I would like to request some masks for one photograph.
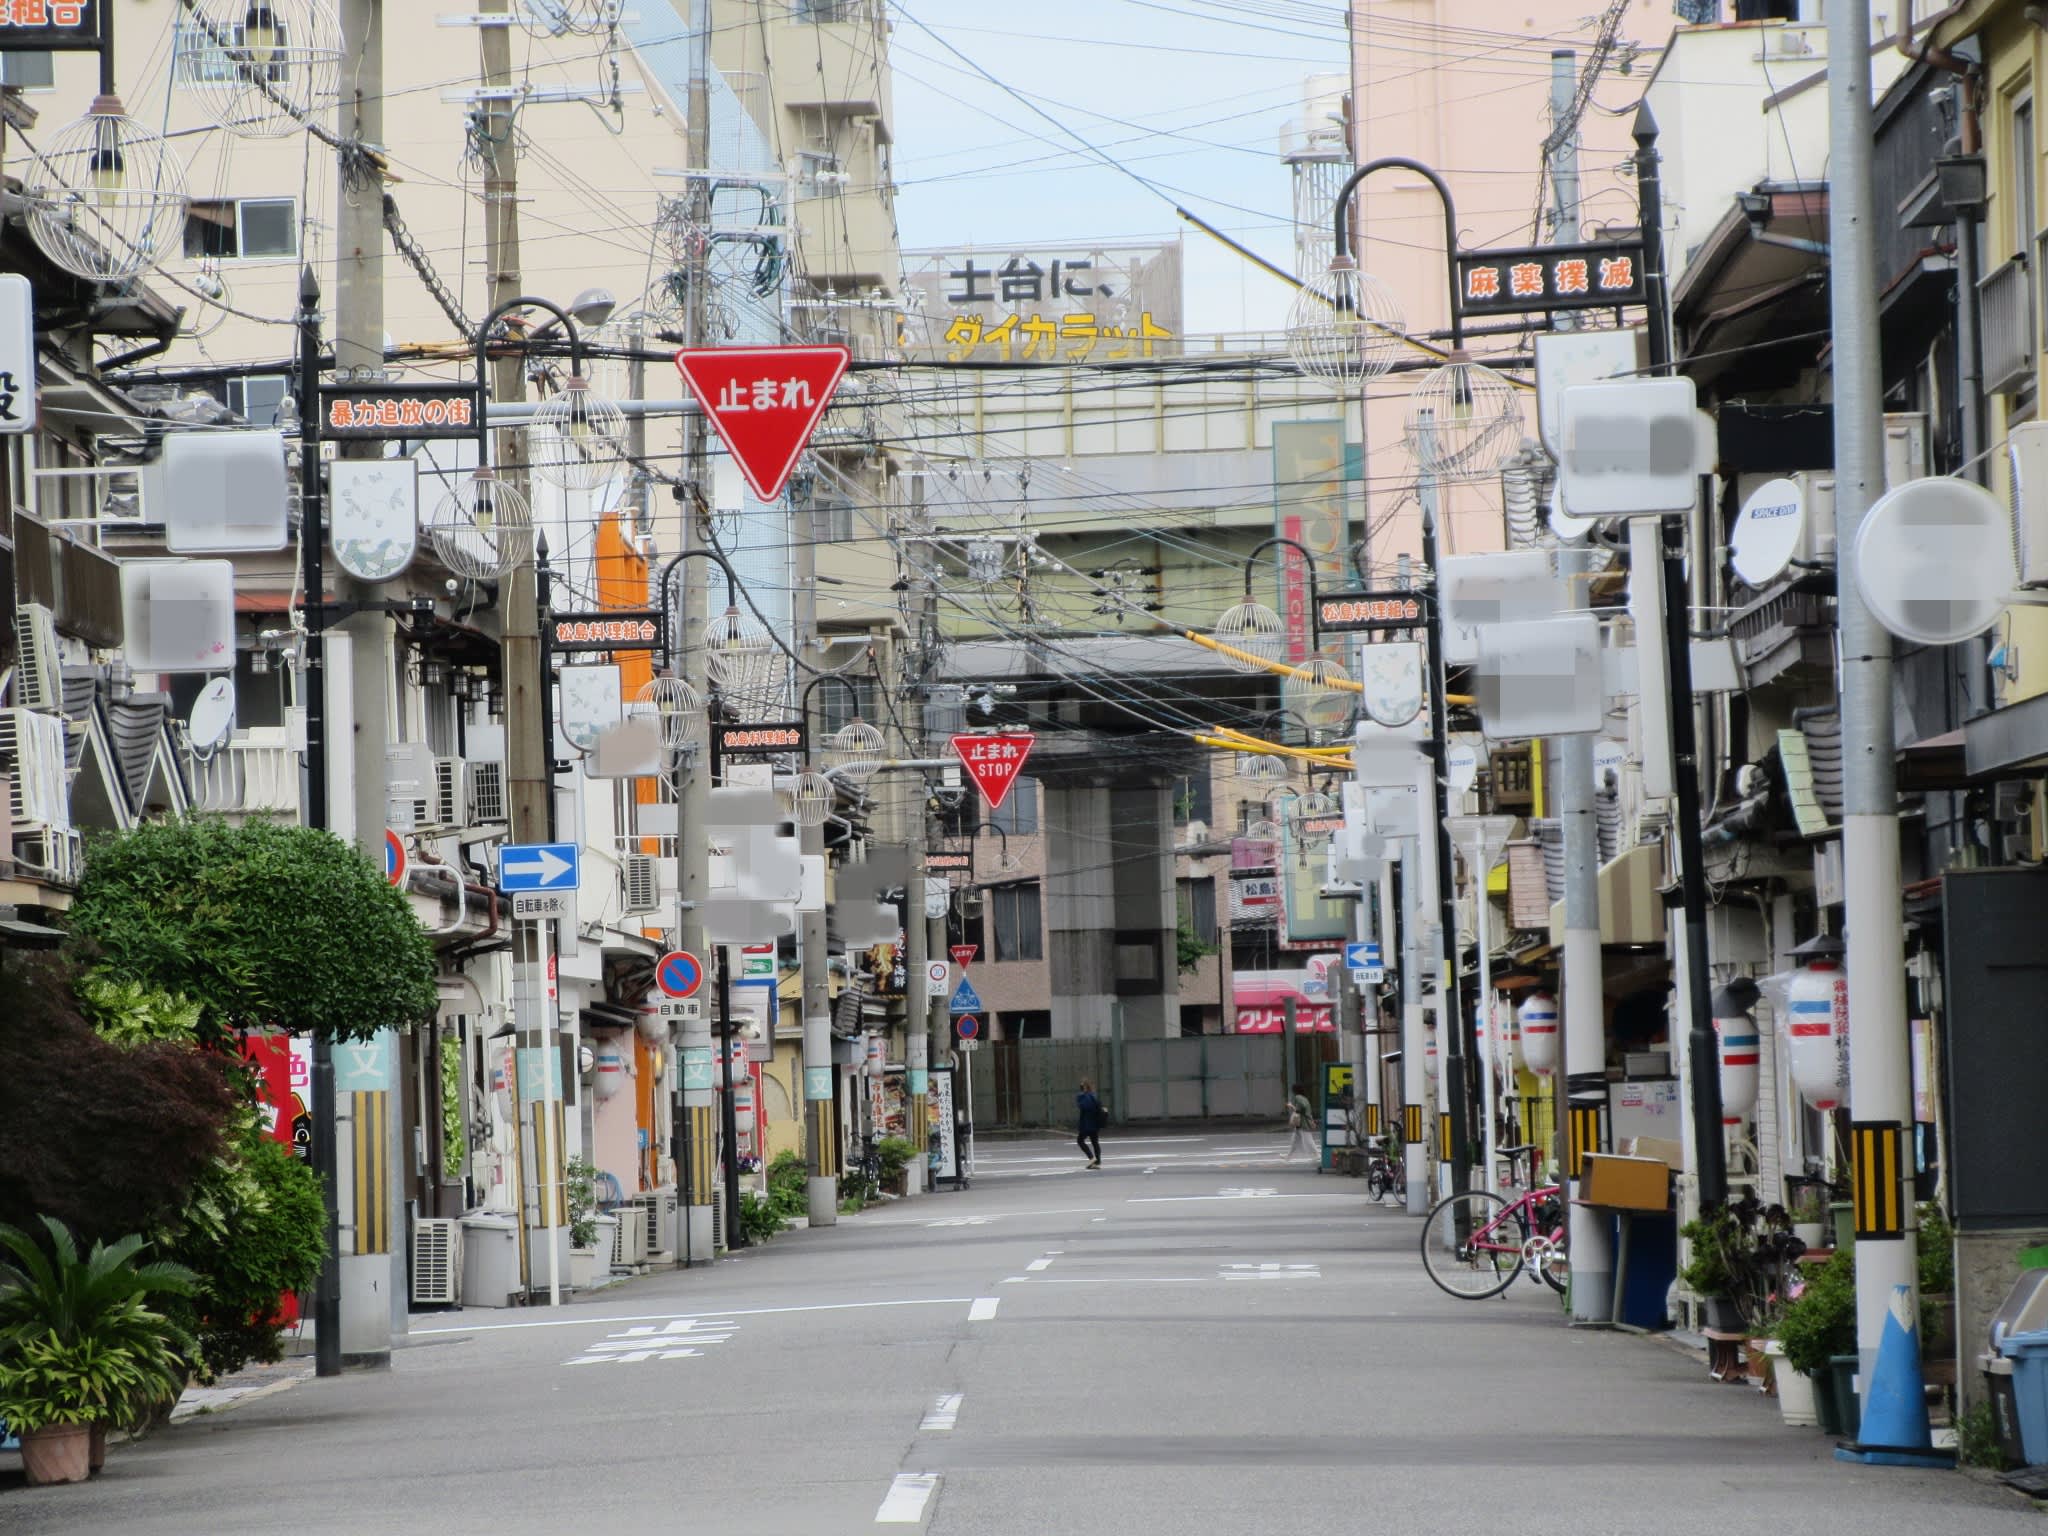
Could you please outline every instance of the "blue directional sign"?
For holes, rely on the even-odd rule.
[[[1376,942],[1347,943],[1344,950],[1346,967],[1353,970],[1364,970],[1381,969],[1383,964],[1380,945]]]
[[[537,891],[573,891],[580,887],[579,846],[571,843],[505,845],[500,855],[500,886],[506,892]]]
[[[949,1005],[949,1012],[956,1015],[965,1014],[977,1014],[983,1011],[983,1003],[969,980],[963,976],[952,996]]]

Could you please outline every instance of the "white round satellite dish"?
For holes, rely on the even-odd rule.
[[[199,751],[210,752],[226,741],[234,728],[236,699],[232,676],[217,676],[207,683],[193,705],[188,726],[191,743]]]
[[[1955,644],[1986,631],[1995,621],[2018,585],[2009,509],[1988,491],[1965,480],[1937,477],[1909,481],[1880,498],[1865,514],[1857,535],[1855,573],[1857,587],[1876,621],[1893,636],[1926,646]]]
[[[1476,781],[1479,758],[1478,750],[1468,742],[1452,741],[1446,756],[1446,772],[1449,790],[1455,795],[1462,795],[1470,790]]]
[[[1565,542],[1576,542],[1587,537],[1597,525],[1598,519],[1578,516],[1565,510],[1560,498],[1554,503],[1547,520],[1549,528],[1558,539]]]
[[[1777,578],[1790,562],[1803,540],[1807,514],[1805,499],[1797,481],[1776,477],[1756,489],[1743,503],[1731,532],[1731,563],[1736,574],[1751,588],[1761,589]]]
[[[1611,772],[1618,777],[1627,760],[1626,749],[1622,743],[1611,738],[1595,738],[1593,745],[1593,760],[1596,790],[1604,787],[1607,774]]]

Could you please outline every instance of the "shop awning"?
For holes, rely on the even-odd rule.
[[[1970,774],[1984,778],[2015,774],[2020,771],[2048,771],[2048,695],[2037,695],[1970,720],[1963,729],[1965,766]]]

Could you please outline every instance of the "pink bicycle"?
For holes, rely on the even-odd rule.
[[[1560,1186],[1531,1186],[1510,1200],[1481,1188],[1451,1195],[1438,1202],[1427,1214],[1421,1237],[1421,1252],[1427,1274],[1442,1290],[1461,1299],[1483,1299],[1504,1293],[1522,1272],[1563,1294],[1569,1278],[1566,1215]],[[1535,1151],[1531,1145],[1500,1149],[1511,1160]]]

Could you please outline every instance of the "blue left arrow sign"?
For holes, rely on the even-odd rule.
[[[553,891],[577,890],[580,885],[579,845],[567,843],[528,845],[505,845],[500,855],[500,887],[507,892],[548,890]]]

